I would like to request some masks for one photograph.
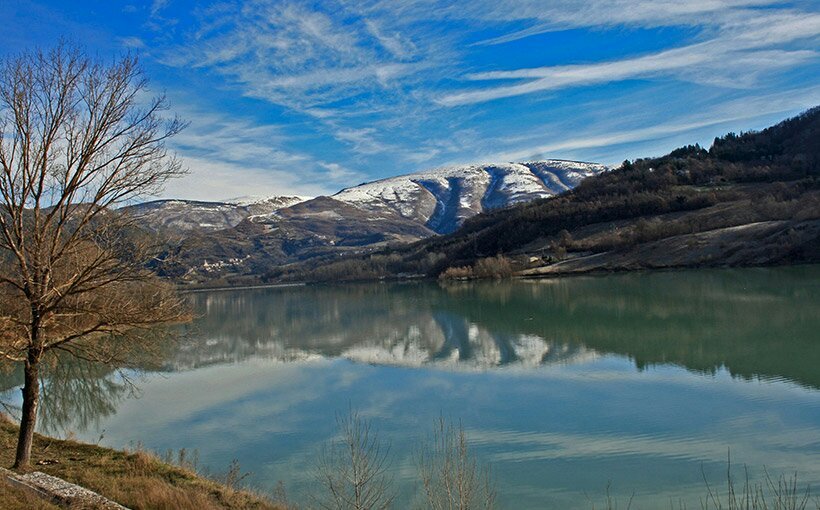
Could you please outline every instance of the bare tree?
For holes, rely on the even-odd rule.
[[[387,473],[388,463],[388,449],[382,447],[376,432],[372,430],[370,422],[360,416],[357,411],[352,409],[345,415],[338,414],[336,418],[340,436],[325,447],[319,458],[316,469],[316,479],[326,490],[324,497],[316,497],[314,502],[321,508],[329,510],[383,510],[390,507],[394,498],[390,488],[392,480]]]
[[[419,449],[416,459],[423,490],[429,508],[435,510],[470,510],[494,508],[496,493],[488,468],[481,468],[469,449],[465,431],[460,424],[458,428],[440,416],[433,434]]]
[[[84,55],[82,51],[63,42],[52,50],[28,52],[0,61],[0,296],[0,357],[25,365],[21,421],[15,466],[22,469],[28,465],[40,398],[39,369],[46,353],[60,351],[91,361],[113,362],[155,325],[180,320],[187,311],[173,289],[156,278],[145,266],[156,247],[149,237],[140,235],[129,217],[116,211],[119,205],[160,190],[166,180],[184,173],[179,162],[167,154],[165,142],[185,126],[178,118],[165,119],[166,101],[163,96],[150,98],[145,78],[136,58],[128,55],[107,63]]]

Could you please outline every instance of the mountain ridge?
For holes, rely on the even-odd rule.
[[[305,196],[270,196],[256,201],[244,203],[225,201],[213,201],[174,199],[160,199],[127,206],[123,208],[124,211],[137,217],[143,226],[152,231],[168,230],[178,234],[190,231],[215,231],[234,227],[249,216],[267,213],[305,201]]]
[[[348,253],[359,253],[390,244],[414,242],[431,236],[453,232],[465,221],[479,213],[554,195],[575,186],[585,178],[609,170],[605,165],[563,160],[534,161],[446,167],[382,179],[343,189],[332,195],[303,200],[299,197],[281,197],[294,202],[280,207],[281,200],[276,197],[251,205],[211,202],[169,200],[149,202],[125,209],[144,222],[149,230],[166,233],[172,239],[163,262],[156,265],[159,274],[189,281],[213,280],[230,275],[258,276],[269,272],[278,266],[312,258],[329,259]]]
[[[402,216],[423,221],[427,227],[439,234],[452,232],[466,219],[483,211],[539,198],[543,198],[563,192],[575,186],[584,178],[607,170],[606,166],[594,163],[563,160],[542,160],[516,163],[499,163],[442,167],[430,170],[381,179],[340,190],[332,198],[351,203],[374,212],[383,207],[391,208]]]
[[[270,275],[270,281],[293,281],[362,280],[416,276],[455,278],[518,276],[533,277],[660,268],[775,265],[820,262],[820,106],[762,130],[718,136],[707,150],[697,144],[680,147],[663,156],[625,161],[620,167],[585,180],[570,191],[552,197],[485,212],[468,218],[457,231],[411,244],[320,263],[307,262],[282,268]]]
[[[423,223],[435,233],[448,233],[454,230],[466,219],[483,211],[560,193],[572,188],[584,178],[607,170],[606,165],[566,160],[541,160],[516,163],[498,163],[479,165],[454,165],[379,179],[344,188],[326,197],[355,206],[368,213],[378,214],[388,208],[403,217]],[[319,198],[290,195],[268,197],[248,196],[217,201],[191,200],[166,198],[129,206],[124,209],[141,218],[149,229],[156,231],[166,228],[179,231],[200,230],[210,231],[236,227],[243,219],[265,223],[266,216],[277,217],[276,211]]]

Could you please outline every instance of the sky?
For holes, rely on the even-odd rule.
[[[553,158],[617,164],[626,159],[661,155],[681,145],[698,142],[707,147],[717,135],[763,128],[820,103],[820,2],[757,0],[331,0],[314,1],[286,0],[206,1],[172,0],[44,1],[0,0],[0,57],[36,47],[49,48],[63,37],[106,59],[129,51],[139,55],[152,91],[167,94],[172,110],[191,124],[169,144],[189,170],[189,174],[168,184],[162,196],[210,201],[250,195],[321,195],[371,180],[443,166]]]

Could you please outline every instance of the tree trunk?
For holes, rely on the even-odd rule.
[[[23,395],[22,412],[16,454],[14,468],[19,469],[28,467],[30,460],[34,432],[36,424],[37,412],[40,397],[39,374],[39,359],[31,359],[35,356],[30,356],[25,365],[25,379],[24,386],[22,390]]]

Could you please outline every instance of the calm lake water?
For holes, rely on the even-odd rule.
[[[185,329],[187,338],[168,358],[163,370],[138,377],[138,395],[130,397],[115,374],[74,375],[51,390],[84,405],[53,410],[51,427],[72,431],[81,439],[115,447],[142,445],[155,451],[184,448],[198,452],[200,465],[219,473],[237,458],[254,488],[272,490],[281,480],[293,500],[302,501],[315,484],[309,474],[321,445],[335,435],[334,415],[353,407],[370,420],[390,447],[391,469],[401,496],[397,508],[406,507],[415,492],[414,448],[440,415],[462,422],[476,456],[493,467],[502,508],[600,508],[607,488],[623,509],[634,492],[633,508],[669,508],[670,501],[696,508],[705,492],[703,477],[724,487],[728,451],[735,466],[747,465],[753,479],[760,479],[764,465],[772,475],[798,473],[800,481],[820,490],[820,265],[789,268],[663,272],[531,281],[473,283],[443,286],[433,282],[277,288],[196,293],[189,296],[201,317]]]

